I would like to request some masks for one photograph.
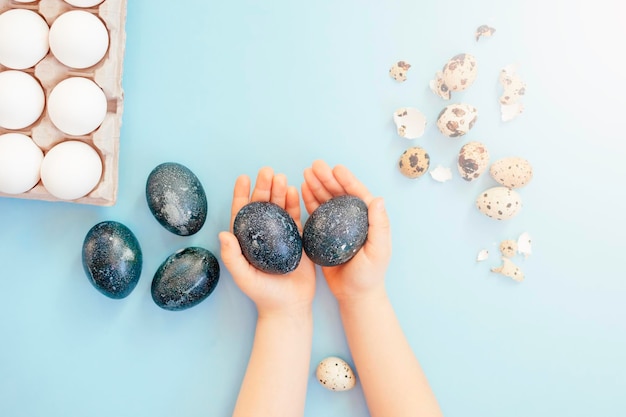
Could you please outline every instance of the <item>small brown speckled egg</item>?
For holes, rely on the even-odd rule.
[[[489,164],[489,153],[485,145],[479,142],[473,141],[465,144],[460,150],[458,158],[458,170],[464,180],[471,181],[479,177],[487,168]]]
[[[436,73],[435,79],[430,82],[430,87],[433,92],[445,100],[451,99],[451,92],[458,92],[466,90],[475,80],[477,76],[477,62],[473,55],[465,53],[461,53],[454,56],[445,64],[442,70]]]
[[[492,187],[479,195],[476,201],[476,204],[479,211],[489,217],[499,220],[504,220],[509,219],[518,214],[522,206],[521,198],[517,192],[505,187]]]
[[[462,103],[457,103],[446,106],[439,114],[437,120],[437,126],[443,134],[449,137],[459,137],[468,133],[475,123],[477,119],[478,112],[476,108],[470,105]]]
[[[428,171],[430,164],[430,158],[428,153],[421,147],[411,147],[404,152],[399,159],[398,166],[402,174],[407,177],[413,179],[419,178]]]
[[[509,239],[510,240],[505,240],[501,242],[499,248],[503,256],[507,258],[511,258],[516,254],[517,250],[517,243],[515,240],[511,240]]]
[[[490,169],[490,175],[500,184],[509,188],[520,188],[529,183],[533,176],[533,170],[531,165],[526,159],[518,157],[508,157],[497,160],[493,163]]]
[[[332,391],[346,391],[352,389],[356,384],[356,377],[347,362],[337,357],[332,356],[324,359],[319,363],[316,372],[316,376],[321,385],[325,388]]]

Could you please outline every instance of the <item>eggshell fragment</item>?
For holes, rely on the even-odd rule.
[[[466,90],[469,86],[473,84],[477,76],[477,63],[475,57],[470,54],[463,53],[454,56],[444,65],[443,69],[435,74],[435,79],[431,80],[429,84],[432,91],[441,98],[448,100],[451,98],[451,92],[458,92]]]
[[[458,158],[458,170],[464,180],[471,181],[477,178],[487,169],[489,162],[489,153],[485,145],[479,142],[474,141],[466,143],[460,150]]]
[[[445,167],[441,165],[439,165],[435,168],[430,170],[430,174],[433,179],[439,182],[444,182],[448,181],[452,179],[452,173],[450,168]]]
[[[522,203],[520,195],[515,191],[505,187],[493,187],[480,194],[476,201],[476,205],[479,211],[489,217],[499,220],[504,220],[509,219],[517,215],[521,209]]]
[[[408,178],[415,179],[420,177],[427,172],[430,164],[430,156],[422,147],[411,147],[404,152],[399,159],[398,166],[402,174]]]
[[[518,282],[522,282],[524,279],[524,275],[521,269],[516,265],[509,259],[505,257],[502,257],[503,264],[501,266],[492,268],[491,271],[497,273],[499,273],[512,279]]]
[[[399,61],[390,68],[389,73],[392,78],[399,82],[403,82],[407,79],[406,75],[408,70],[410,69],[411,65],[404,61]]]
[[[501,242],[499,247],[500,251],[504,257],[508,258],[512,258],[516,253],[517,249],[517,242],[514,240],[505,240]]]
[[[487,260],[489,257],[489,251],[486,249],[481,249],[477,255],[476,261],[479,262]]]
[[[337,357],[332,356],[324,359],[317,365],[316,374],[317,379],[324,388],[333,391],[346,391],[352,389],[356,384],[356,377],[349,364],[342,359]]]
[[[487,25],[481,25],[476,29],[475,36],[476,41],[477,41],[482,37],[489,37],[491,36],[495,33],[496,29]]]
[[[398,109],[394,112],[393,119],[396,126],[398,135],[401,137],[408,139],[413,139],[423,136],[427,122],[425,115],[416,108],[406,107]]]
[[[501,115],[502,121],[510,121],[519,115],[524,111],[524,107],[520,99],[525,95],[526,89],[526,85],[516,73],[516,65],[510,65],[501,70],[499,77],[499,82],[503,88],[503,92],[499,99],[499,101],[501,108]]]
[[[439,114],[437,120],[437,126],[441,133],[449,137],[459,137],[465,135],[474,125],[477,119],[478,113],[477,109],[470,105],[462,103],[457,103],[446,106]]]
[[[506,157],[495,161],[490,168],[490,174],[495,181],[508,188],[521,188],[530,182],[533,176],[533,169],[530,163],[526,159],[519,157]]]
[[[524,255],[526,259],[527,258],[532,254],[531,239],[531,235],[527,232],[523,232],[519,237],[517,242],[518,252],[518,253]]]

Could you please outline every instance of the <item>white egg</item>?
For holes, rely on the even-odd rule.
[[[15,130],[25,128],[34,123],[41,115],[43,111],[45,103],[45,97],[43,89],[41,85],[33,76],[21,71],[10,70],[8,71],[0,72],[0,127]]]
[[[40,177],[40,169],[43,158],[43,152],[33,141],[30,137],[19,133],[8,133],[0,136],[0,192],[11,194],[19,194],[27,191],[34,187],[39,181]]]
[[[321,385],[330,390],[335,391],[346,391],[352,389],[356,384],[356,377],[347,362],[340,358],[332,356],[324,359],[319,363],[316,372],[316,376]]]
[[[50,49],[55,57],[63,64],[72,68],[82,69],[90,67],[98,63],[105,56],[109,43],[109,37],[107,29],[103,22],[93,14],[82,10],[74,10],[62,14],[51,24],[49,36]]]
[[[12,9],[5,12],[0,15],[0,64],[12,69],[24,69],[32,67],[45,57],[49,49],[48,37],[49,33],[49,28],[46,22],[40,15],[33,11],[24,9]]]
[[[44,157],[41,167],[41,179],[44,186],[50,194],[60,199],[67,200],[72,200],[80,198],[92,191],[99,182],[102,174],[102,162],[98,153],[89,145],[81,141],[71,140],[72,141],[61,142],[48,151]]]
[[[87,7],[91,7],[99,4],[103,2],[103,0],[64,0],[69,4],[78,7],[83,7],[83,8]]]
[[[107,106],[107,100],[103,91],[96,83],[89,79],[81,77],[71,77],[62,81],[54,87],[48,98],[47,110],[51,121],[58,129],[67,134],[76,136],[88,134],[98,128],[106,116]]]

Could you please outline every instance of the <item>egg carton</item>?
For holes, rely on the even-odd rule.
[[[118,188],[118,169],[120,132],[122,120],[124,92],[122,86],[122,74],[126,35],[125,28],[127,0],[106,0],[102,3],[91,8],[77,8],[62,0],[41,0],[31,3],[22,3],[9,0],[0,0],[0,13],[16,8],[20,8],[32,10],[40,14],[50,26],[59,15],[71,10],[84,10],[95,14],[104,22],[109,34],[109,47],[104,57],[98,64],[86,69],[76,69],[65,66],[54,57],[51,51],[36,65],[23,71],[35,77],[43,87],[47,99],[51,90],[60,82],[68,77],[79,76],[90,79],[103,89],[107,100],[107,111],[104,121],[96,130],[87,135],[79,136],[68,135],[56,128],[49,118],[45,107],[41,117],[29,127],[19,130],[8,130],[0,127],[0,134],[13,132],[28,135],[45,153],[58,143],[69,140],[80,140],[92,146],[98,153],[102,161],[103,169],[99,184],[87,195],[69,202],[105,206],[115,205]],[[0,193],[0,197],[7,197],[51,201],[69,201],[58,199],[47,191],[40,180],[35,187],[28,191],[17,195]],[[0,64],[0,71],[10,70]]]

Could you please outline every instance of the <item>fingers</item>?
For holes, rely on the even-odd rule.
[[[244,206],[249,202],[250,188],[250,178],[245,175],[240,175],[236,180],[234,188],[232,205],[231,206],[231,229],[235,218],[240,209]]]
[[[259,170],[256,181],[254,189],[251,196],[250,201],[254,202],[259,201],[271,201],[272,187],[274,176],[274,172],[272,168],[268,167],[264,167]]]
[[[272,181],[270,197],[270,201],[280,207],[285,208],[286,201],[287,195],[287,177],[283,174],[278,174],[273,177]]]
[[[391,245],[391,235],[389,219],[385,208],[383,199],[379,197],[372,200],[368,207],[368,220],[369,224],[367,240],[363,250],[375,256],[380,256],[380,254],[386,254],[390,251]]]
[[[346,194],[346,191],[343,186],[339,182],[330,166],[323,161],[319,160],[315,160],[312,165],[312,170],[315,175],[326,191],[332,195],[332,197]]]
[[[241,252],[241,248],[236,238],[232,233],[224,232],[220,232],[218,236],[220,241],[221,249],[221,257],[224,264],[234,278],[235,277],[244,276],[251,267]]]
[[[300,230],[302,229],[301,220],[301,211],[298,192],[297,187],[291,186],[287,188],[285,202],[285,209],[294,220]]]
[[[335,179],[345,191],[346,194],[352,195],[360,198],[369,206],[373,199],[372,195],[364,185],[343,165],[337,165],[332,171]]]

